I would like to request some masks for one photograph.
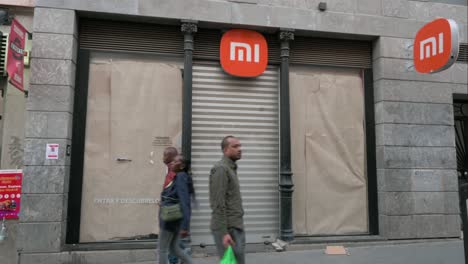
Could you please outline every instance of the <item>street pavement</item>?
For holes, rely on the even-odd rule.
[[[419,243],[389,245],[383,244],[352,247],[347,247],[348,255],[327,255],[324,253],[325,245],[323,249],[317,249],[298,251],[270,252],[264,253],[251,253],[246,255],[246,263],[251,264],[464,264],[463,244],[462,240],[449,240],[442,241]],[[193,258],[195,264],[219,264],[218,258],[213,257],[206,257],[202,258]],[[131,263],[134,264],[155,264],[155,261]]]

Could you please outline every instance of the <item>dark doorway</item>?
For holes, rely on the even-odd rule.
[[[468,95],[454,95],[454,119],[456,141],[457,161],[457,170],[459,187],[460,207],[460,211],[462,224],[465,258],[465,263],[468,263],[467,259],[468,253],[468,217],[467,212],[468,186],[468,136]]]

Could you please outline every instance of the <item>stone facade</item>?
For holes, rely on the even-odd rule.
[[[66,225],[68,183],[69,175],[70,157],[66,155],[66,148],[71,142],[71,133],[73,110],[73,101],[77,42],[76,33],[77,29],[75,11],[71,10],[42,8],[35,8],[33,28],[33,46],[31,64],[30,93],[26,106],[27,113],[26,124],[24,158],[24,184],[22,200],[22,215],[18,229],[18,238],[17,247],[21,257],[33,252],[61,252],[64,244]],[[46,143],[59,143],[59,158],[55,160],[45,160],[45,153]]]
[[[28,115],[26,134],[25,163],[25,186],[23,200],[23,214],[28,214],[20,221],[18,250],[22,253],[21,263],[43,263],[38,259],[56,259],[46,263],[67,263],[74,257],[61,253],[64,244],[65,224],[70,158],[64,154],[64,149],[71,141],[72,117],[77,40],[77,11],[94,12],[110,15],[116,19],[125,15],[151,17],[159,19],[187,19],[215,23],[275,28],[290,28],[299,31],[309,31],[353,35],[358,38],[368,39],[375,38],[373,49],[373,61],[379,209],[379,221],[380,235],[389,239],[404,239],[460,236],[460,226],[452,97],[453,92],[467,94],[467,63],[457,63],[445,72],[425,76],[415,72],[412,62],[412,39],[419,28],[428,21],[440,16],[456,19],[459,25],[461,42],[467,42],[467,6],[421,1],[331,0],[327,1],[328,10],[322,13],[317,9],[319,0],[240,0],[236,1],[206,0],[156,0],[152,1],[130,0],[115,1],[111,0],[37,0],[34,18],[34,28],[33,57],[31,69],[31,92],[27,104]],[[53,161],[44,159],[45,143],[59,143],[61,148],[60,159]],[[74,255],[77,263],[87,261],[102,253]],[[133,253],[129,250],[116,260],[112,263],[124,263]],[[55,205],[53,209],[47,208],[51,204]]]

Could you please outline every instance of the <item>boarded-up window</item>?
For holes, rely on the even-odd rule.
[[[157,58],[120,55],[102,53],[93,56],[90,63],[86,131],[80,237],[80,242],[87,242],[126,239],[131,239],[159,233],[157,217],[158,208],[155,202],[159,197],[166,171],[162,158],[162,150],[169,145],[179,146],[182,120],[182,77],[180,67],[180,62],[164,60]]]
[[[339,69],[298,66],[291,68],[290,81],[291,134],[292,166],[294,177],[295,190],[293,194],[293,217],[295,233],[299,235],[328,235],[368,233],[367,182],[365,152],[364,90],[360,70],[354,69]]]

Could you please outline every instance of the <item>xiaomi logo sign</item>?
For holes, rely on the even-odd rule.
[[[458,35],[458,27],[455,21],[448,19],[440,18],[442,19],[437,19],[427,24],[418,31],[414,41],[414,53],[413,51],[415,69],[421,73],[435,73],[447,69],[457,60],[459,48]]]
[[[220,59],[222,67],[228,74],[241,77],[255,77],[261,75],[266,69],[268,62],[268,48],[267,43],[263,35],[255,31],[239,29],[235,29],[225,32],[221,40],[220,49]]]

